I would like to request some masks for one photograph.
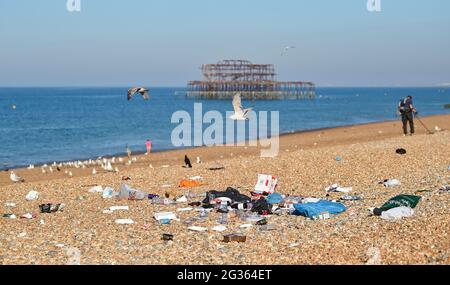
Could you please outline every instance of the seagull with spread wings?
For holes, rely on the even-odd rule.
[[[149,90],[143,87],[133,87],[128,90],[128,95],[127,97],[129,102],[133,97],[136,93],[137,93],[141,94],[145,100],[149,100]]]
[[[288,46],[286,47],[285,47],[281,55],[282,56],[284,56],[290,49],[294,49],[297,47],[293,46]]]
[[[240,93],[237,93],[234,97],[233,101],[234,115],[233,115],[229,118],[232,120],[239,121],[243,121],[248,120],[248,113],[254,109],[251,108],[245,109],[244,110],[242,106],[241,95]]]

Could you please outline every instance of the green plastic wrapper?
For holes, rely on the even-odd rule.
[[[418,196],[408,195],[399,195],[391,199],[381,207],[374,210],[374,214],[380,217],[382,213],[391,209],[404,206],[407,207],[412,208],[412,209],[416,207],[420,201],[422,197]]]

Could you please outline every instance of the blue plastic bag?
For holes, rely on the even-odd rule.
[[[283,199],[282,195],[277,193],[272,193],[274,194],[270,194],[267,198],[268,203],[273,205],[276,204],[280,204],[283,200]]]
[[[318,216],[324,213],[328,213],[331,215],[339,214],[346,211],[346,207],[342,204],[323,200],[317,203],[295,204],[294,206],[295,210],[293,214],[299,216],[304,216],[309,218],[313,218]]]

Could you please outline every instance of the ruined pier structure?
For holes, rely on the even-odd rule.
[[[243,99],[252,100],[292,99],[311,99],[315,98],[315,83],[298,81],[282,82],[276,81],[276,75],[274,65],[270,64],[254,64],[245,60],[225,60],[215,64],[207,64],[202,66],[203,79],[200,81],[192,81],[188,83],[187,97],[201,99],[231,99],[237,92],[241,93]]]

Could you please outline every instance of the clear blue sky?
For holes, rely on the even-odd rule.
[[[0,0],[0,86],[127,86],[137,84],[152,86],[184,86],[187,81],[200,78],[199,68],[202,63],[213,63],[223,59],[241,58],[260,63],[272,63],[276,65],[280,80],[311,80],[322,86],[423,86],[450,82],[450,0],[382,0],[382,13],[369,13],[366,8],[366,0],[163,0],[81,0],[81,13],[68,13],[65,0],[32,1],[28,0]],[[283,47],[294,44],[297,48],[284,57],[279,56]]]

